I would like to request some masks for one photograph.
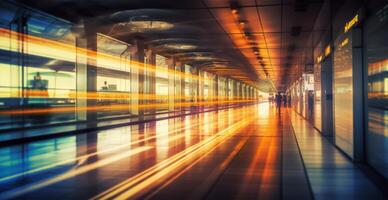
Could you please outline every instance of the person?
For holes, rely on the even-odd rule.
[[[314,100],[314,96],[313,91],[308,91],[308,117],[311,117],[313,113]]]
[[[288,107],[291,107],[291,95],[288,95]]]
[[[283,94],[282,98],[283,102],[283,106],[286,107],[287,107],[287,95],[285,94]]]
[[[38,71],[34,77],[33,84],[33,89],[40,90],[46,89],[45,88],[45,86],[40,75],[40,71],[39,73]]]
[[[101,87],[101,91],[108,91],[109,89],[107,85],[107,81],[104,81],[104,85]]]
[[[277,95],[276,93],[275,99],[276,97],[276,104],[277,108],[280,108],[281,106],[282,97],[279,91]]]

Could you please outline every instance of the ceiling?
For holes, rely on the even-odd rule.
[[[304,70],[306,66],[313,64],[313,47],[311,37],[315,20],[323,4],[323,0],[198,0],[80,0],[46,0],[44,4],[40,1],[20,0],[20,2],[78,24],[85,19],[89,21],[94,21],[99,32],[106,34],[129,43],[134,37],[145,41],[146,46],[151,47],[162,55],[173,56],[183,61],[210,71],[242,81],[266,91],[277,90],[282,91],[300,74],[300,69]]]

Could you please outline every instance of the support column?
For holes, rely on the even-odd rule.
[[[357,123],[362,121],[364,116],[363,109],[363,94],[365,93],[363,90],[363,81],[359,81],[363,79],[363,59],[362,36],[362,28],[357,28],[352,30],[352,49],[353,69],[352,71],[353,83],[353,131],[354,129],[353,136],[353,160],[356,162],[361,162],[365,161],[365,148],[364,143],[365,139],[364,134],[364,128],[363,123]]]
[[[240,86],[239,91],[240,89],[239,93],[241,94],[239,94],[240,100],[243,100],[244,98],[243,85],[240,81]]]
[[[197,71],[199,71],[198,75],[199,73],[199,89],[198,93],[199,97],[199,102],[201,106],[200,107],[201,109],[199,110],[203,111],[204,109],[204,103],[205,99],[204,90],[204,71],[200,70]]]
[[[238,85],[236,80],[233,80],[233,101],[236,101],[238,96]]]
[[[185,88],[185,76],[186,78],[185,70],[185,66],[182,62],[180,69],[181,75],[180,79],[181,77],[181,86],[180,84],[181,88],[180,102],[181,104],[181,111],[185,111],[186,109],[185,102],[186,104]]]
[[[144,87],[149,88],[145,92],[147,95],[147,101],[143,102],[151,105],[155,105],[156,103],[155,97],[156,93],[156,82],[155,78],[156,60],[156,56],[154,52],[151,51],[153,50],[147,50],[146,53],[146,69],[145,82],[146,86]],[[157,108],[148,108],[148,113],[154,116],[156,109]]]
[[[91,128],[96,127],[97,123],[97,110],[92,108],[97,106],[96,91],[97,93],[97,59],[96,55],[97,49],[97,34],[96,30],[92,24],[88,22],[84,22],[84,28],[85,26],[84,32],[80,38],[77,38],[77,45],[81,50],[86,48],[87,52],[81,51],[77,51],[77,62],[76,66],[77,80],[77,119],[87,121],[87,126]]]
[[[182,89],[181,85],[182,81],[182,76],[181,69],[182,63],[177,60],[175,60],[175,79],[174,84],[175,82],[175,96],[174,100],[175,104],[175,109],[176,111],[180,111],[181,110],[182,94]]]
[[[142,109],[139,106],[143,105],[144,83],[144,45],[142,41],[137,40],[134,42],[134,46],[131,49],[131,104],[131,114],[139,116],[139,120],[142,120],[144,116],[144,109]]]
[[[219,76],[217,75],[215,75],[214,80],[214,96],[213,101],[217,103],[215,105],[216,109],[218,109],[219,105],[218,106],[219,94]]]
[[[229,79],[227,76],[225,79],[225,96],[224,100],[227,101],[229,101],[229,96],[230,96],[229,93]],[[229,105],[229,102],[228,103],[225,105]]]
[[[198,76],[199,78],[199,70],[197,67],[193,66],[192,65],[190,69],[191,81],[191,91],[192,99],[191,104],[190,108],[191,107],[193,111],[198,111],[198,107],[197,102],[198,104],[199,88],[199,82],[197,78]]]

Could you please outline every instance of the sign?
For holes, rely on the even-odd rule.
[[[331,50],[331,45],[329,44],[325,49],[324,54],[326,58],[329,54],[330,56]]]
[[[349,38],[345,38],[340,44],[340,47],[343,47],[349,43]]]
[[[354,16],[351,20],[346,23],[344,29],[344,33],[346,33],[359,22],[359,14],[358,14]]]
[[[321,62],[323,58],[321,54],[320,56],[318,56],[316,61],[318,65],[320,62]]]

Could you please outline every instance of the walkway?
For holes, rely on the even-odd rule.
[[[342,199],[346,198],[373,199],[383,199],[382,194],[365,175],[318,133],[305,121],[293,112],[284,110],[280,113],[272,106],[265,103],[256,105],[186,116],[137,125],[115,128],[104,131],[33,142],[26,144],[0,148],[0,198],[57,199],[109,199],[113,198],[128,199],[261,199]]]

